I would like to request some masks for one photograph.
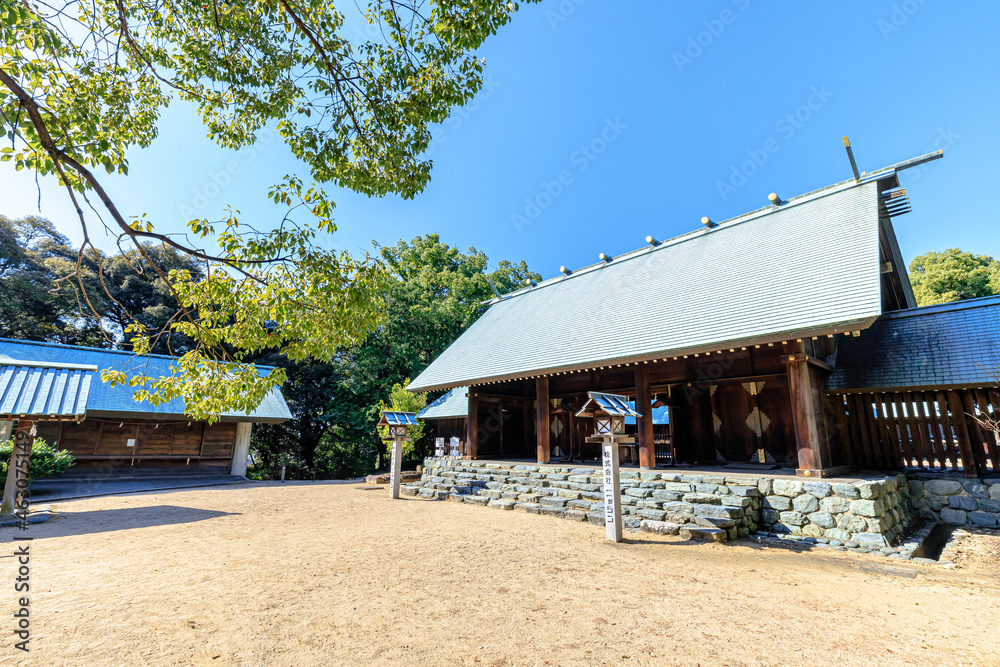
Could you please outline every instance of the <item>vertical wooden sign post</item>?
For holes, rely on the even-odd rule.
[[[621,542],[623,530],[621,512],[621,503],[620,480],[618,453],[618,444],[613,437],[603,443],[603,465],[605,516],[606,539],[615,542]]]
[[[391,442],[390,471],[390,499],[400,499],[400,486],[402,451],[403,443],[412,439],[407,435],[408,426],[417,425],[415,413],[392,411],[383,411],[380,420],[379,425],[387,428],[389,436],[383,439]]]
[[[624,420],[626,416],[642,417],[627,404],[627,397],[618,395],[589,392],[587,401],[575,417],[594,418],[595,433],[587,438],[588,442],[602,443],[603,475],[606,538],[610,541],[621,542],[623,529],[621,511],[621,499],[618,443],[634,443],[635,439],[624,434]]]

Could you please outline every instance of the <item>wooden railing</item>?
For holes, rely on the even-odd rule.
[[[1000,475],[1000,449],[994,432],[981,426],[977,419],[986,416],[992,418],[1000,417],[1000,391],[990,388],[912,392],[882,392],[858,394],[831,394],[841,439],[848,443],[849,462],[859,469],[885,469],[916,468],[937,471],[955,470],[970,477]]]

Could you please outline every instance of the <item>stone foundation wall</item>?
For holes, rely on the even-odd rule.
[[[966,525],[983,528],[995,528],[1000,526],[1000,478],[972,479],[959,479],[952,475],[918,474],[910,475],[909,488],[911,506],[914,511],[930,520],[937,520],[949,525],[962,526]]]
[[[893,544],[911,523],[907,478],[901,474],[896,476],[848,483],[830,483],[822,481],[801,481],[797,479],[760,479],[759,488],[765,494],[760,522],[768,532],[824,539],[839,544],[855,542],[861,545],[881,548]]]
[[[874,550],[893,544],[910,524],[910,488],[904,475],[844,483],[742,475],[723,476],[666,471],[621,470],[623,522],[626,529],[668,532],[679,526],[695,526],[733,540],[753,534],[783,534],[821,543],[842,544]],[[603,481],[600,469],[478,462],[444,457],[425,459],[425,468],[420,481],[403,487],[404,494],[484,505],[500,509],[515,509],[604,525]]]

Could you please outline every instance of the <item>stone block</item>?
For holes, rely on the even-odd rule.
[[[940,512],[940,517],[943,522],[950,525],[964,525],[967,519],[967,515],[965,511],[956,509],[944,508]]]
[[[837,518],[837,528],[853,533],[866,531],[868,525],[866,521],[863,517],[856,516],[849,514],[844,514]]]
[[[687,483],[680,483],[672,482],[670,483],[664,483],[664,490],[669,491],[674,491],[682,493],[686,493],[694,491],[694,485]]]
[[[724,528],[728,529],[737,525],[736,521],[732,519],[713,517],[708,517],[696,516],[695,521],[696,525],[707,527]]]
[[[664,489],[665,483],[661,481],[642,481],[640,484],[640,488],[644,488],[652,490]]]
[[[603,511],[601,512],[589,512],[587,515],[587,521],[591,524],[601,526],[605,526],[605,517]]]
[[[836,540],[842,542],[851,541],[852,533],[836,528],[825,529],[825,536],[831,540]]]
[[[989,486],[989,498],[996,500],[1000,500],[1000,482],[993,484]]]
[[[836,521],[832,514],[820,511],[808,514],[807,517],[810,522],[822,528],[827,529],[836,527]]]
[[[490,498],[488,497],[474,495],[465,496],[464,502],[482,505],[486,505],[490,502]]]
[[[589,511],[593,505],[593,501],[587,500],[570,500],[567,504],[567,508],[584,510],[585,511]]]
[[[808,494],[804,494],[795,498],[791,501],[795,511],[806,514],[817,511],[819,508],[819,501],[815,496]]]
[[[832,496],[823,499],[820,501],[819,506],[821,511],[833,514],[838,514],[849,511],[850,506],[850,502],[848,499],[837,496]]]
[[[662,501],[678,501],[682,499],[684,494],[683,492],[666,490],[655,490],[651,493],[653,498]]]
[[[924,488],[926,493],[942,496],[948,496],[960,494],[964,489],[960,481],[940,479],[934,479],[924,482]]]
[[[985,498],[989,496],[988,487],[976,480],[963,480],[962,483],[963,487],[968,494],[977,498]]]
[[[979,509],[986,512],[995,513],[1000,513],[1000,500],[996,500],[987,498],[979,500]]]
[[[663,521],[665,516],[665,512],[661,510],[647,509],[639,509],[635,514],[643,519],[647,519],[655,521]]]
[[[720,497],[722,505],[744,508],[749,508],[753,503],[753,499],[745,496],[738,496],[734,494],[725,494]]]
[[[624,490],[624,494],[631,496],[638,498],[646,498],[652,496],[652,490],[645,488],[629,488]]]
[[[820,499],[827,497],[832,493],[832,484],[825,482],[803,482],[803,488],[804,492]]]
[[[795,480],[775,479],[773,482],[773,494],[779,496],[783,496],[791,498],[795,497],[803,493],[803,483]]]
[[[575,521],[582,522],[587,520],[587,512],[581,510],[575,509],[568,509],[562,517],[566,519]]]
[[[548,496],[544,496],[539,499],[540,504],[546,507],[552,507],[561,508],[565,507],[568,501],[567,499],[563,498]]]
[[[925,493],[923,500],[926,506],[933,511],[938,511],[947,506],[948,504],[948,497],[935,495],[927,493]]]
[[[494,499],[489,501],[488,506],[492,508],[506,510],[512,510],[516,504],[514,500],[508,499]]]
[[[773,480],[769,478],[765,478],[758,481],[758,490],[761,495],[770,495],[772,492],[773,484]]]
[[[682,475],[679,481],[693,484],[702,483],[703,479],[701,476],[693,475]]]
[[[763,507],[766,508],[781,511],[790,510],[792,506],[791,499],[783,496],[768,496],[764,498]]]
[[[683,500],[688,503],[707,504],[712,504],[717,505],[722,503],[719,497],[711,494],[697,493],[688,493],[683,496]]]
[[[644,532],[667,535],[677,535],[681,526],[679,524],[670,522],[649,520],[643,520],[640,525],[640,530]]]
[[[623,519],[623,529],[631,531],[639,531],[642,519],[637,516],[624,516]]]
[[[694,510],[695,516],[724,518],[731,519],[736,519],[744,517],[743,509],[734,507],[719,505],[695,505]]]
[[[832,489],[833,493],[842,498],[852,500],[860,498],[860,492],[858,488],[852,484],[840,483],[832,484]]]
[[[539,494],[529,493],[522,493],[517,498],[520,502],[529,503],[538,503],[541,496]]]
[[[725,488],[714,484],[707,484],[704,483],[700,484],[695,484],[695,491],[699,493],[713,495],[719,493],[721,488]]]
[[[852,501],[850,507],[850,512],[855,515],[866,517],[882,517],[885,513],[884,506],[880,500],[862,499]]]
[[[992,528],[997,527],[998,523],[996,515],[990,513],[979,511],[975,511],[968,513],[967,518],[969,522],[975,525]]]
[[[912,497],[922,497],[924,492],[923,482],[918,480],[909,480],[908,484],[909,492]]]
[[[794,511],[784,511],[779,513],[779,516],[782,523],[794,526],[804,526],[808,521],[802,513]]]
[[[696,526],[689,524],[684,524],[679,529],[679,535],[684,539],[689,540],[713,542],[725,542],[727,538],[727,532],[721,529]]]
[[[763,509],[761,515],[761,519],[763,523],[772,524],[777,522],[780,520],[778,511],[771,509]]]
[[[863,482],[857,485],[857,486],[861,499],[870,500],[878,499],[880,496],[883,488],[883,484],[876,482]]]
[[[728,487],[730,493],[737,496],[750,497],[756,497],[760,495],[758,488],[754,486],[744,486],[738,485]]]
[[[639,478],[644,481],[653,481],[662,479],[661,473],[650,471],[640,471]]]
[[[852,539],[861,546],[866,547],[876,547],[880,548],[889,546],[884,536],[879,533],[865,533],[863,532],[854,534]]]
[[[663,504],[663,509],[670,512],[693,515],[694,509],[694,505],[684,502],[668,502]]]
[[[979,509],[979,504],[976,498],[971,496],[950,496],[948,499],[948,504],[949,508],[970,511],[974,511]]]
[[[515,504],[514,508],[524,511],[528,513],[539,514],[541,507],[538,503],[530,503],[520,502]]]
[[[822,538],[824,534],[824,529],[817,525],[811,523],[802,527],[802,534],[808,537],[805,539],[816,538]]]
[[[543,505],[542,504],[540,512],[542,514],[550,515],[560,517],[564,517],[566,510],[560,507],[555,507]]]

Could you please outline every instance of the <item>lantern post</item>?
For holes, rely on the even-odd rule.
[[[601,443],[602,450],[606,537],[609,541],[622,542],[621,498],[618,443],[631,443],[636,441],[633,437],[625,435],[625,416],[640,417],[639,413],[627,405],[627,397],[618,395],[593,392],[588,392],[588,400],[575,416],[593,418],[595,427],[594,435],[587,437],[587,441]]]
[[[407,435],[408,427],[417,425],[416,414],[411,412],[383,411],[378,425],[386,427],[388,431],[388,437],[383,437],[384,441],[391,442],[390,495],[391,499],[400,499],[400,487],[402,448],[403,443],[412,439]]]

